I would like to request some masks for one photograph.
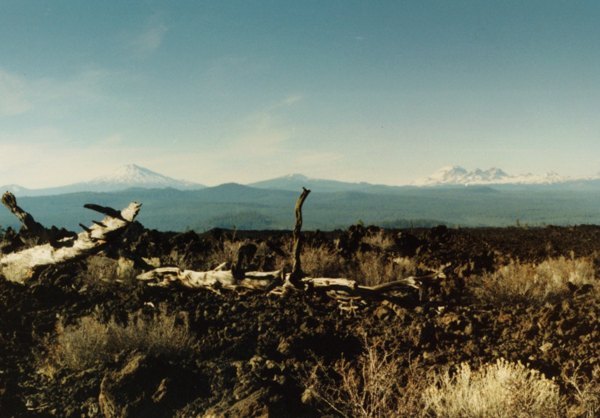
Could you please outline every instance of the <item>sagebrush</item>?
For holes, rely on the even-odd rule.
[[[556,383],[535,370],[530,369],[520,363],[512,363],[500,358],[496,363],[487,364],[475,372],[467,363],[461,364],[452,376],[449,371],[435,375],[434,380],[424,393],[423,398],[425,405],[424,410],[428,416],[439,418],[513,418],[517,417],[546,418],[561,416],[559,387]]]
[[[192,354],[197,344],[196,339],[191,335],[185,320],[185,316],[169,315],[165,309],[160,309],[153,318],[148,318],[138,314],[130,314],[126,325],[120,325],[113,319],[106,323],[93,316],[83,317],[74,325],[64,326],[59,322],[57,329],[57,336],[53,342],[49,342],[49,361],[55,365],[66,367],[74,371],[86,369],[100,363],[110,362],[118,353],[136,350],[151,355],[164,355],[176,358]]]
[[[523,303],[541,305],[547,302],[556,302],[571,295],[574,289],[587,286],[595,290],[598,286],[598,282],[595,277],[593,262],[585,258],[573,258],[561,257],[557,258],[550,258],[539,264],[523,263],[513,260],[507,265],[500,268],[495,272],[486,273],[471,285],[475,296],[484,303],[503,304]]]

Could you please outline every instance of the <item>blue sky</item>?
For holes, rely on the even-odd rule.
[[[500,167],[510,174],[556,172],[568,176],[593,175],[600,169],[600,1],[460,1],[158,1],[0,0],[0,184],[14,183],[34,189],[91,180],[130,162],[175,178],[213,185],[230,181],[247,183],[299,172],[311,177],[402,185],[452,164],[470,169]]]

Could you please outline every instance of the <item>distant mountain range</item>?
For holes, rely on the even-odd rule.
[[[84,204],[91,203],[118,208],[126,207],[131,201],[141,202],[143,207],[138,219],[146,228],[175,231],[182,231],[189,228],[201,231],[216,227],[244,229],[292,229],[294,224],[294,208],[302,187],[310,188],[312,192],[304,207],[305,230],[344,228],[358,221],[388,227],[430,226],[444,223],[450,226],[502,226],[520,224],[533,226],[589,223],[600,224],[600,176],[580,178],[565,178],[552,173],[542,176],[511,176],[499,169],[468,171],[460,167],[445,168],[408,186],[390,186],[317,179],[295,174],[245,185],[228,183],[213,187],[173,179],[134,165],[127,165],[110,174],[90,181],[57,188],[29,190],[16,186],[4,186],[0,191],[11,190],[19,199],[19,205],[44,225],[62,227],[76,231],[81,223],[85,225],[99,219],[96,213],[83,208]],[[0,210],[0,226],[19,228],[18,219],[7,210]]]
[[[17,196],[43,196],[56,195],[80,192],[113,192],[125,190],[131,188],[155,189],[174,188],[180,190],[197,190],[207,187],[203,185],[182,180],[177,180],[152,171],[148,169],[133,164],[120,167],[112,173],[99,177],[87,182],[81,182],[59,187],[39,189],[29,189],[16,185],[9,185],[3,186],[0,190],[2,194],[5,191],[10,191]]]
[[[356,192],[360,193],[390,195],[401,193],[408,189],[415,188],[473,186],[491,186],[503,189],[541,189],[553,188],[585,190],[600,189],[600,175],[576,178],[561,176],[554,172],[538,175],[528,174],[512,176],[497,167],[484,171],[477,169],[470,171],[458,166],[443,167],[429,176],[417,180],[409,185],[401,186],[380,185],[363,182],[355,183],[313,178],[300,174],[292,174],[272,179],[251,183],[246,186],[253,189],[266,189],[297,192],[306,187],[314,192],[327,193]],[[6,185],[0,188],[0,193],[9,190],[18,197],[60,195],[81,192],[117,192],[133,188],[150,189],[164,189],[169,188],[183,191],[200,190],[206,188],[204,185],[187,181],[174,179],[136,165],[131,164],[121,167],[112,173],[99,177],[87,182],[81,182],[65,186],[40,189],[29,189],[16,185]]]
[[[554,172],[549,172],[543,175],[534,175],[530,173],[513,176],[509,175],[499,168],[494,168],[484,171],[480,169],[476,169],[469,172],[465,169],[459,166],[444,167],[427,177],[414,181],[411,185],[420,187],[427,186],[470,185],[550,185],[589,181],[596,181],[600,180],[600,174],[593,176],[576,178],[572,177],[561,176]]]
[[[600,174],[586,177],[571,177],[561,176],[554,172],[549,172],[543,175],[525,174],[513,176],[498,168],[492,168],[488,170],[475,169],[470,171],[458,166],[453,166],[442,168],[431,175],[417,180],[408,185],[400,186],[377,185],[364,182],[354,183],[310,178],[300,174],[292,174],[264,181],[248,184],[248,186],[256,188],[297,191],[304,187],[321,192],[359,192],[373,194],[395,194],[400,193],[409,188],[465,186],[492,186],[503,189],[544,188],[593,189],[600,189]]]
[[[386,186],[374,185],[366,182],[354,183],[330,180],[310,178],[301,174],[290,174],[285,176],[263,181],[248,184],[249,187],[264,189],[286,190],[293,191],[301,191],[303,187],[316,191],[323,192],[335,192],[358,191],[369,192],[374,189],[383,188],[396,188],[393,186]]]

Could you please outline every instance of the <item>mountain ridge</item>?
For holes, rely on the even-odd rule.
[[[421,187],[460,185],[548,185],[564,184],[572,182],[591,181],[600,180],[600,174],[584,177],[574,177],[562,176],[553,171],[548,172],[542,175],[535,175],[530,173],[513,176],[508,174],[501,169],[494,167],[484,171],[478,168],[469,171],[459,166],[446,166],[438,170],[429,176],[416,180],[410,184],[413,186]]]
[[[592,176],[576,177],[561,176],[555,172],[549,172],[542,175],[536,175],[529,173],[512,176],[496,166],[486,170],[476,169],[469,171],[459,166],[445,166],[428,176],[416,180],[409,184],[396,186],[358,182],[347,182],[309,177],[298,173],[294,173],[266,180],[250,183],[242,186],[257,189],[283,190],[296,192],[304,187],[320,193],[356,192],[372,194],[397,194],[409,188],[475,186],[489,186],[505,188],[542,188],[553,187],[579,189],[600,189],[600,173]],[[207,186],[183,180],[176,180],[145,168],[132,164],[122,166],[111,173],[97,177],[89,181],[76,183],[65,186],[41,189],[30,189],[14,184],[4,185],[0,190],[12,192],[17,197],[58,195],[81,192],[114,192],[133,188],[154,189],[201,190]]]
[[[81,192],[114,192],[134,188],[157,189],[173,188],[180,190],[196,190],[206,188],[204,185],[183,180],[177,180],[166,176],[145,168],[133,164],[129,164],[120,167],[116,170],[108,174],[98,177],[86,182],[79,182],[64,186],[36,189],[29,189],[14,184],[2,186],[2,191],[10,191],[18,197],[31,196],[44,196],[65,194]]]

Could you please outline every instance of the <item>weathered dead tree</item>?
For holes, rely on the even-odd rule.
[[[229,267],[226,262],[213,270],[205,272],[199,272],[188,270],[182,270],[176,267],[161,267],[139,275],[138,279],[151,282],[149,285],[167,287],[173,284],[180,285],[187,288],[204,288],[218,292],[221,289],[238,290],[244,288],[265,291],[275,282],[281,283],[281,271],[267,272],[244,272],[242,276],[236,275]]]
[[[297,292],[308,292],[313,291],[324,292],[329,296],[338,300],[367,299],[383,300],[395,298],[398,291],[412,288],[417,289],[422,298],[425,289],[428,285],[445,276],[443,272],[445,266],[431,274],[419,277],[409,277],[395,281],[374,286],[360,286],[356,281],[344,278],[312,278],[302,271],[300,258],[302,238],[301,234],[302,220],[302,206],[311,190],[303,188],[303,192],[298,199],[295,212],[296,220],[293,236],[294,243],[293,250],[294,261],[291,273],[284,275],[282,271],[266,272],[250,272],[242,269],[242,263],[245,245],[240,247],[234,265],[230,267],[225,263],[210,271],[200,272],[188,270],[182,270],[176,267],[166,267],[158,268],[139,275],[138,279],[147,281],[149,285],[166,287],[177,285],[192,289],[203,288],[215,291],[222,289],[238,290],[242,288],[248,288],[266,292],[270,294],[282,296]]]
[[[110,208],[92,204],[85,204],[87,208],[109,216],[101,222],[93,221],[94,225],[89,228],[81,225],[85,231],[74,237],[66,238],[56,242],[52,242],[5,255],[0,260],[0,271],[5,278],[12,281],[23,283],[29,278],[33,277],[44,267],[81,259],[103,250],[122,234],[135,218],[140,210],[141,204],[134,202],[121,211]],[[17,206],[15,197],[7,192],[2,198],[2,202],[21,219],[25,227],[31,232],[37,234],[45,234],[47,230],[40,224],[34,221],[32,216]]]
[[[388,299],[395,296],[396,292],[412,288],[419,290],[420,299],[423,300],[424,294],[427,286],[442,278],[446,277],[442,270],[447,266],[443,266],[442,268],[431,274],[423,276],[411,276],[403,279],[374,286],[364,286],[360,285],[354,280],[343,278],[316,278],[306,277],[300,280],[301,288],[291,282],[290,278],[291,274],[287,274],[283,286],[273,289],[270,293],[278,295],[285,295],[291,292],[304,291],[318,291],[325,292],[329,297],[340,300],[365,299]]]
[[[310,191],[304,188],[296,206],[296,220],[293,237],[294,241],[294,262],[292,272],[286,275],[284,285],[271,291],[271,293],[283,295],[293,290],[316,291],[324,291],[329,296],[336,299],[384,299],[390,293],[409,288],[419,289],[419,298],[423,298],[426,287],[439,278],[445,278],[443,270],[446,266],[428,276],[410,277],[374,286],[361,286],[354,280],[343,278],[310,278],[302,271],[300,259],[302,216],[302,205]]]
[[[26,230],[37,236],[41,236],[46,235],[47,231],[45,227],[36,221],[34,219],[32,215],[26,212],[20,208],[17,204],[16,197],[11,193],[7,191],[1,198],[2,203],[20,220]]]
[[[307,275],[305,275],[301,268],[301,250],[302,238],[301,234],[302,220],[302,206],[307,197],[310,192],[310,190],[303,187],[303,191],[298,199],[295,210],[296,221],[293,233],[294,246],[293,250],[294,256],[294,260],[291,274],[289,276],[288,281],[296,287],[300,287],[300,280]]]
[[[247,271],[243,268],[243,261],[256,251],[254,244],[246,244],[241,246],[236,253],[234,262],[231,266],[227,263],[223,263],[211,271],[199,272],[188,270],[182,270],[176,267],[160,267],[139,275],[137,279],[147,281],[150,286],[158,286],[167,287],[174,284],[189,288],[204,288],[218,292],[221,289],[237,290],[242,289],[251,289],[265,291],[283,283],[282,276],[282,271],[265,272]]]

